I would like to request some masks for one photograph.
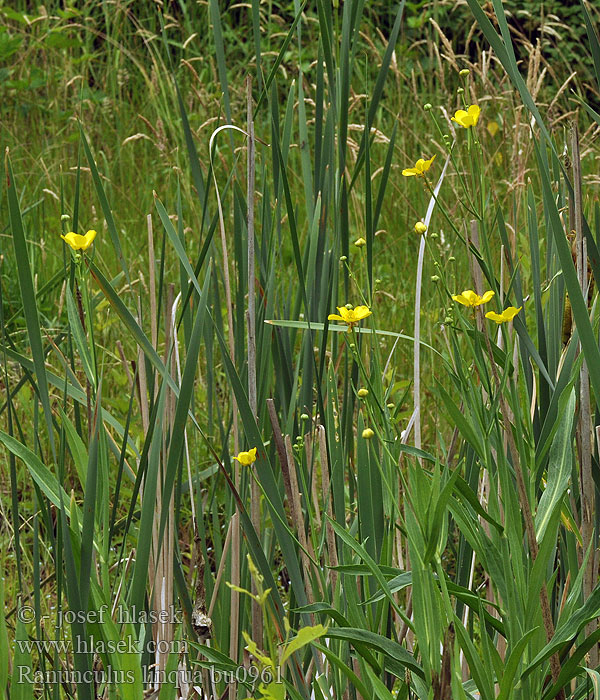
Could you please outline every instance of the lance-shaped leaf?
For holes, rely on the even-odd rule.
[[[557,508],[559,508],[568,485],[572,464],[572,437],[575,408],[575,391],[569,386],[564,392],[568,391],[566,403],[559,412],[561,416],[558,428],[550,449],[546,488],[540,500],[535,519],[537,542],[542,541],[545,532]]]

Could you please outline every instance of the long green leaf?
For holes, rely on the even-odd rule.
[[[125,275],[127,282],[130,283],[130,278],[127,264],[123,254],[119,235],[115,223],[110,205],[102,184],[100,176],[94,159],[86,137],[81,124],[80,125],[80,136],[84,151],[89,165],[97,195],[107,224],[109,234],[121,268]]]
[[[551,446],[549,456],[547,482],[546,488],[540,500],[535,519],[537,542],[542,541],[547,527],[556,509],[560,506],[567,488],[572,469],[573,452],[572,448],[573,434],[573,425],[575,414],[575,390],[570,387],[566,403],[559,411],[559,426]]]
[[[582,347],[587,363],[591,382],[596,396],[600,396],[600,350],[591,324],[586,300],[584,300],[574,265],[570,247],[564,232],[559,213],[557,208],[549,175],[542,159],[539,144],[534,143],[542,183],[544,206],[560,262],[565,283],[569,296],[574,320],[578,330]]]
[[[10,696],[11,700],[33,700],[34,696],[34,684],[32,680],[34,670],[30,648],[31,641],[27,633],[24,623],[19,619],[17,623],[15,637],[15,648],[12,666],[11,691]]]
[[[69,286],[66,295],[66,301],[69,324],[76,347],[79,353],[83,368],[87,378],[91,385],[95,386],[96,381],[93,366],[92,358],[88,344],[73,297],[73,292]]]
[[[39,487],[42,492],[55,506],[60,507],[60,492],[65,503],[69,503],[70,498],[65,491],[59,484],[57,479],[50,471],[32,451],[13,437],[0,430],[0,440],[13,454],[24,462],[28,469],[32,477]]]
[[[577,610],[566,620],[559,624],[552,639],[544,647],[527,667],[524,672],[522,677],[525,678],[551,656],[565,645],[575,639],[577,635],[585,626],[589,622],[596,618],[600,615],[600,586],[597,586],[593,592],[581,607]]]
[[[39,319],[31,272],[29,264],[29,257],[25,235],[11,162],[7,154],[6,163],[8,185],[7,189],[8,203],[13,245],[16,261],[19,284],[29,341],[31,349],[38,390],[44,413],[52,454],[56,456],[52,417]]]
[[[185,428],[195,385],[194,381],[198,366],[198,360],[203,329],[206,316],[208,294],[210,286],[211,275],[208,273],[198,304],[192,332],[187,350],[186,360],[181,382],[181,390],[176,404],[174,420],[171,429],[171,437],[163,485],[163,504],[160,523],[158,548],[159,552],[170,507],[169,505],[179,463],[182,455],[185,435]]]
[[[340,639],[354,644],[356,642],[383,654],[390,659],[399,662],[402,667],[407,668],[418,676],[423,677],[423,669],[412,654],[409,653],[405,648],[388,638],[365,629],[361,629],[346,627],[340,628],[329,628],[327,632],[324,636],[331,639]]]

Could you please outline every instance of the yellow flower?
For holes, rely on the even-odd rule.
[[[97,234],[96,230],[89,230],[84,236],[71,231],[65,235],[61,235],[61,238],[74,250],[87,250],[93,242]]]
[[[461,294],[452,296],[453,300],[467,307],[474,307],[479,306],[488,302],[491,300],[495,293],[494,291],[487,291],[481,297],[472,290],[464,290]]]
[[[401,173],[405,176],[417,176],[424,177],[425,172],[429,170],[436,156],[434,155],[431,159],[427,160],[422,158],[418,159],[414,167],[404,169]]]
[[[487,123],[487,130],[493,138],[498,132],[500,127],[499,126],[497,122],[493,120],[492,120]]]
[[[487,318],[499,324],[513,320],[515,316],[519,313],[522,307],[516,308],[513,306],[511,306],[506,309],[500,314],[493,312],[489,312],[485,314],[486,318]]]
[[[257,448],[255,447],[246,452],[241,452],[234,458],[243,466],[249,466],[256,461]]]
[[[372,314],[372,313],[367,306],[362,305],[354,308],[337,307],[339,314],[331,314],[328,316],[328,320],[332,320],[341,321],[348,324],[348,332],[356,324],[365,318]]]
[[[414,229],[416,233],[422,235],[427,232],[427,227],[423,222],[419,221],[414,225]]]
[[[479,105],[470,105],[467,111],[461,109],[457,111],[452,119],[465,128],[469,128],[476,125],[481,111]]]

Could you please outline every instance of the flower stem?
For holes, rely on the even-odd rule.
[[[509,406],[503,393],[500,380],[495,362],[487,328],[483,325],[483,333],[485,341],[502,414],[506,425],[506,433],[509,450],[516,476],[518,496],[525,523],[526,532],[532,559],[535,563],[539,552],[534,522],[524,477],[521,467],[519,453],[516,445],[509,418],[510,414]],[[546,587],[542,585],[540,592],[541,612],[548,642],[554,637],[554,626],[551,613],[548,595]],[[557,682],[561,668],[560,662],[557,652],[550,657],[551,671],[553,682]],[[565,698],[563,689],[556,696],[560,700]]]

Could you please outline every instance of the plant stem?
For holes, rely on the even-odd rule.
[[[501,383],[496,366],[490,341],[485,325],[483,325],[483,333],[489,358],[493,376],[497,391],[501,410],[506,426],[506,435],[512,462],[516,477],[519,502],[524,518],[527,537],[533,563],[537,558],[539,549],[536,537],[534,521],[528,496],[524,477],[520,462],[520,458],[510,423],[510,410],[507,402],[502,392]],[[544,584],[540,590],[540,599],[542,616],[548,642],[554,637],[554,628],[547,590]],[[557,682],[561,669],[560,662],[557,652],[550,657],[550,663],[553,682]],[[565,700],[564,692],[561,688],[556,697],[560,700]],[[478,314],[482,313],[478,306]]]

